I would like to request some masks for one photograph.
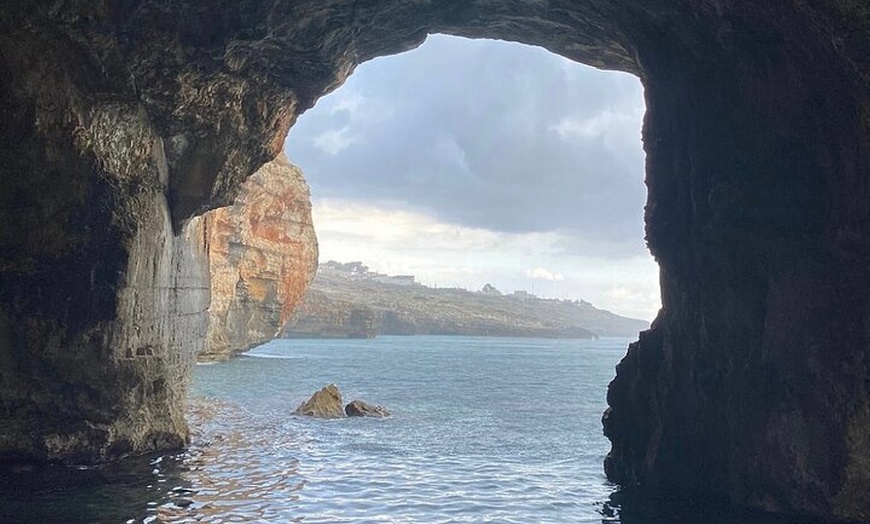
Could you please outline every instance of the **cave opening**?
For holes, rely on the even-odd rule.
[[[650,321],[659,309],[658,270],[644,246],[642,211],[646,196],[640,134],[644,109],[640,84],[636,76],[592,70],[539,48],[433,35],[419,49],[361,64],[339,89],[322,98],[292,128],[285,147],[289,161],[300,166],[311,189],[321,262],[340,261],[325,270],[332,275],[342,275],[321,286],[316,276],[311,290],[329,298],[302,300],[309,332],[296,323],[293,336],[253,349],[246,364],[272,358],[273,370],[258,377],[262,381],[319,387],[317,380],[368,392],[420,433],[407,445],[407,431],[396,429],[394,436],[371,430],[348,445],[373,446],[370,440],[389,439],[395,448],[413,456],[436,450],[460,464],[478,453],[491,453],[490,445],[508,435],[514,441],[500,449],[508,462],[529,457],[522,506],[544,506],[566,496],[566,506],[586,515],[592,508],[579,506],[568,492],[576,489],[605,506],[611,488],[598,473],[560,480],[548,490],[536,484],[547,468],[539,463],[537,445],[549,446],[553,461],[576,461],[585,472],[598,467],[609,447],[599,428],[609,374],[637,332],[649,326],[635,324],[629,329],[586,325],[595,336],[622,337],[598,343],[543,342],[530,337],[531,352],[518,340],[471,342],[461,336],[447,342],[443,338],[391,338],[399,334],[496,334],[450,332],[460,328],[425,316],[410,317],[406,304],[394,305],[392,312],[382,302],[404,300],[396,290],[408,286],[416,307],[457,307],[447,296],[461,287],[476,292],[488,283],[505,291],[506,305],[534,298],[590,300],[592,305]],[[465,424],[457,425],[457,417],[437,416],[438,425],[419,425],[420,393],[406,388],[403,379],[419,381],[420,375],[440,377],[421,394],[428,398],[468,394],[464,382],[487,379],[489,392],[510,384],[525,400],[518,403],[492,395],[487,401],[522,411],[524,420],[552,416],[549,426],[565,433],[535,429],[536,439],[479,405],[464,411]],[[369,384],[345,369],[345,358],[334,356],[328,369],[307,368],[308,361],[325,353],[347,353],[346,360],[358,366],[361,352],[380,386]],[[447,499],[474,515],[470,502],[485,497],[478,487],[487,475],[468,473],[467,487]],[[342,504],[353,506],[360,497],[396,504],[391,491],[401,492],[401,486],[385,480],[379,493],[363,490],[345,496]],[[328,289],[342,279],[366,281],[369,292],[388,294],[344,305],[359,288]],[[491,494],[496,518],[527,515],[514,506],[517,502]],[[449,467],[433,471],[412,462],[408,467],[431,479],[449,478],[458,472]],[[417,282],[380,292],[374,283],[403,274]],[[197,369],[196,378],[214,389],[221,373],[216,368]],[[511,469],[494,457],[489,458],[491,470],[515,481]],[[557,360],[562,356],[559,372],[539,362],[541,352]],[[455,351],[459,347],[483,360],[468,364]],[[489,419],[489,431],[468,431],[467,426]],[[283,371],[283,359],[293,358],[301,370]],[[550,396],[564,395],[565,403],[553,411]],[[366,467],[367,475],[386,476],[377,464]],[[341,337],[378,338],[368,343],[342,341]],[[579,354],[599,367],[582,367],[575,360]],[[258,195],[245,189],[245,201],[255,204]],[[382,371],[400,369],[411,379]],[[259,177],[247,185],[264,185]],[[518,370],[536,370],[530,377]],[[360,460],[349,453],[343,460]]]
[[[644,106],[641,82],[631,74],[593,69],[538,48],[510,42],[432,35],[416,50],[362,63],[343,85],[301,116],[284,143],[288,159],[301,167],[310,186],[321,261],[361,261],[375,271],[395,275],[412,275],[427,285],[478,290],[488,283],[505,292],[522,290],[548,298],[583,299],[616,313],[652,321],[659,308],[658,270],[643,241],[643,209],[646,198],[641,132]]]
[[[418,456],[434,449],[458,463],[488,452],[508,434],[512,443],[499,448],[508,462],[526,457],[539,461],[542,446],[553,461],[576,461],[588,475],[566,477],[548,489],[536,484],[552,461],[527,465],[525,482],[515,478],[510,467],[492,455],[489,469],[523,486],[525,511],[495,494],[501,516],[509,518],[564,497],[567,510],[597,518],[603,511],[581,504],[569,491],[581,492],[605,507],[613,487],[601,478],[600,467],[609,446],[600,431],[606,385],[627,346],[659,309],[658,270],[643,244],[644,160],[640,137],[644,109],[641,84],[634,75],[596,71],[541,49],[518,44],[435,35],[414,51],[363,63],[345,83],[302,116],[287,137],[286,156],[302,168],[311,190],[320,257],[328,271],[335,279],[321,287],[316,276],[311,289],[322,298],[301,300],[308,332],[296,322],[283,339],[254,348],[241,363],[196,369],[194,391],[221,391],[221,383],[244,383],[244,377],[223,377],[226,369],[254,367],[264,360],[273,364],[258,373],[258,384],[281,384],[299,400],[331,381],[384,403],[417,432],[411,446],[405,429],[391,436],[374,429],[348,446],[373,447],[372,441],[388,440],[403,453]],[[556,306],[599,314],[584,330],[528,327],[526,318],[516,316],[513,334],[528,339],[503,338],[509,330],[469,315],[485,284],[495,284],[485,295],[504,295],[501,311],[540,300],[554,321]],[[259,173],[245,183],[237,213],[254,206],[251,233],[281,213],[267,201],[280,192]],[[447,399],[467,395],[467,383],[485,380],[489,385],[481,406],[469,401],[464,417],[439,416],[435,425],[420,423],[421,408],[441,412],[445,407],[416,397]],[[360,288],[327,289],[344,278],[355,281],[387,283],[386,297],[352,297]],[[475,487],[495,478],[468,473],[468,486],[450,502],[474,514],[468,504],[486,495]],[[462,327],[453,318],[432,320],[425,308],[454,308],[463,288],[468,290]],[[359,497],[390,501],[402,488],[384,480],[384,490],[346,495],[342,504],[354,505]],[[629,325],[603,324],[596,306],[646,320]],[[550,426],[532,430],[503,419],[504,408],[521,410],[524,419]],[[435,472],[415,463],[408,466],[434,482],[459,473],[447,465]],[[227,317],[235,330],[255,320],[227,304]],[[360,367],[361,358],[378,385],[367,382],[346,369]],[[440,378],[422,394],[406,383],[422,381],[421,376]],[[501,388],[515,388],[524,399],[518,402],[491,394]],[[405,303],[388,310],[382,301],[410,301],[421,314],[413,317]],[[369,465],[368,475],[384,476],[381,466]],[[311,364],[331,352],[329,367]],[[477,342],[467,335],[503,335]],[[254,407],[270,390],[260,385]],[[468,431],[486,419],[488,430]],[[325,498],[317,503],[328,507],[337,502]],[[396,289],[409,289],[408,296],[399,298]],[[397,284],[398,274],[414,278]],[[348,454],[343,460],[360,460],[360,455]],[[371,342],[347,340],[377,336]],[[595,335],[603,340],[576,340]],[[310,478],[312,487],[324,479]],[[283,364],[293,358],[293,370]]]

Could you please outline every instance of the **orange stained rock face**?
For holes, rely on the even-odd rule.
[[[209,310],[209,324],[205,350],[201,356],[204,360],[222,359],[273,338],[301,301],[316,271],[318,252],[312,221],[309,191],[300,170],[291,164],[283,154],[266,165],[246,181],[233,205],[206,214],[206,239],[209,256],[212,298]]]

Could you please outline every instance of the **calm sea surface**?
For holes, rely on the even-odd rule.
[[[645,499],[615,492],[602,474],[602,460],[609,446],[600,429],[607,385],[629,339],[559,340],[446,337],[383,337],[372,340],[288,340],[272,342],[230,362],[197,366],[189,413],[194,434],[192,448],[183,454],[149,457],[88,469],[56,468],[5,471],[0,482],[0,522],[177,522],[432,523],[437,522],[685,524],[792,523],[711,505]],[[395,415],[386,419],[315,420],[295,416],[292,411],[314,391],[331,382],[338,384],[346,400],[358,399],[388,407]]]

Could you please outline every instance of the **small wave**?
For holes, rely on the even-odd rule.
[[[267,353],[248,353],[242,356],[244,357],[259,358],[269,359],[290,360],[297,360],[303,358],[298,355],[286,355]]]

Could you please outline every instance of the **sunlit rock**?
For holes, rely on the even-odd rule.
[[[295,412],[296,414],[318,418],[341,418],[346,416],[342,406],[342,397],[338,387],[334,384],[329,384],[313,394],[309,399],[298,406]]]
[[[266,164],[247,180],[232,205],[209,212],[204,216],[205,238],[209,259],[211,294],[208,329],[204,346],[199,355],[200,360],[221,360],[274,338],[303,296],[316,271],[318,250],[312,219],[308,187],[300,170],[291,164],[283,154]]]

